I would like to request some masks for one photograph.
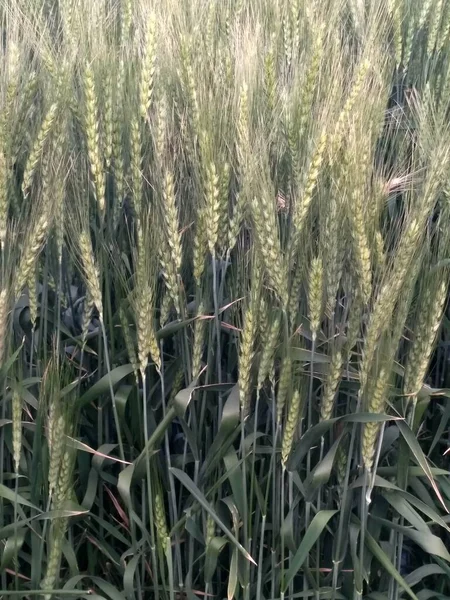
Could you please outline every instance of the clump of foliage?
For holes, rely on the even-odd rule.
[[[1,40],[0,89],[0,593],[3,598],[207,599],[368,598],[445,599],[450,593],[450,482],[446,457],[450,413],[447,304],[450,239],[450,0],[189,0],[4,0],[0,5]]]

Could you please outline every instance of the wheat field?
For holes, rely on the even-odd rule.
[[[450,404],[450,323],[447,309],[450,257],[450,0],[0,0],[0,598],[85,598],[112,600],[286,600],[294,599],[447,600],[450,596],[450,474],[448,467]]]

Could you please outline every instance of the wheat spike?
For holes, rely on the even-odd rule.
[[[263,339],[262,350],[259,367],[257,381],[257,387],[260,389],[269,375],[272,369],[276,349],[280,333],[280,317],[276,316],[267,331]]]
[[[441,322],[443,312],[447,298],[447,282],[445,277],[440,283],[436,291],[432,285],[423,291],[423,297],[419,306],[418,317],[415,332],[415,336],[410,348],[406,365],[403,385],[404,389],[404,393],[408,395],[413,403],[416,401],[417,395],[424,382],[435,341]]]
[[[105,176],[100,153],[100,137],[99,130],[97,97],[94,80],[94,74],[91,66],[88,62],[85,67],[84,78],[85,110],[85,116],[84,121],[87,149],[90,165],[93,182],[93,186],[95,197],[99,207],[100,215],[104,215],[105,207]]]
[[[45,116],[27,161],[24,173],[22,185],[23,196],[26,197],[29,193],[35,172],[43,153],[44,148],[51,132],[57,115],[58,105],[55,101],[49,108]]]
[[[79,233],[79,238],[78,242],[79,246],[80,258],[81,263],[86,286],[88,290],[89,296],[99,313],[101,320],[103,315],[102,298],[99,276],[99,272],[94,259],[92,245],[90,237],[86,230],[84,230]]]
[[[206,325],[206,320],[202,318],[205,310],[203,303],[200,303],[198,310],[197,317],[194,324],[193,346],[192,355],[192,374],[195,379],[201,371],[201,364],[204,348]]]
[[[279,383],[276,398],[277,424],[280,425],[282,421],[283,414],[284,408],[291,384],[292,372],[292,361],[289,357],[285,357],[283,361],[281,369]]]
[[[312,158],[309,168],[303,193],[299,201],[295,203],[294,212],[294,225],[296,232],[297,240],[304,228],[306,218],[311,204],[323,162],[328,137],[324,131],[321,135]]]
[[[335,349],[332,354],[329,369],[325,380],[320,409],[320,416],[321,420],[327,420],[331,418],[334,402],[342,375],[343,355],[340,349]]]
[[[145,44],[144,53],[142,59],[142,63],[140,79],[140,112],[142,119],[146,120],[152,102],[153,94],[154,82],[156,67],[156,49],[157,45],[156,24],[156,20],[155,16],[152,12],[146,21]]]
[[[13,456],[15,472],[17,474],[19,473],[19,469],[22,443],[22,399],[17,390],[14,390],[12,396],[12,434]]]
[[[250,303],[245,313],[244,327],[241,334],[239,360],[239,385],[241,408],[244,417],[248,415],[249,409],[251,385],[251,371],[254,354],[254,341],[256,330],[256,317],[253,303]]]
[[[301,405],[301,398],[299,390],[295,390],[292,397],[290,404],[287,418],[283,436],[281,454],[281,459],[283,467],[286,467],[286,464],[290,455],[296,432],[300,418]]]
[[[315,257],[312,261],[310,272],[309,283],[308,303],[309,307],[309,316],[313,341],[317,338],[317,334],[319,330],[322,316],[323,296],[323,285],[324,281],[323,272],[323,264],[320,257]]]
[[[389,369],[382,367],[374,384],[368,399],[368,410],[370,413],[379,414],[383,412],[386,401],[386,396],[388,389],[388,385]],[[371,473],[374,460],[377,439],[381,424],[377,422],[364,423],[362,442],[362,455],[364,464],[367,470]]]

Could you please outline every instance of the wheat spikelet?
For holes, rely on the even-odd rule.
[[[445,46],[448,41],[450,30],[450,4],[447,0],[443,7],[442,14],[442,18],[441,31],[439,32],[436,49],[440,53],[442,52]]]
[[[358,340],[361,328],[361,321],[363,313],[363,306],[360,295],[359,289],[353,291],[353,299],[350,308],[349,317],[347,326],[345,350],[346,355],[349,356],[351,352]]]
[[[336,297],[342,276],[343,266],[342,236],[340,234],[339,227],[341,223],[340,215],[338,211],[337,202],[335,194],[331,192],[328,206],[329,208],[325,217],[325,222],[323,239],[324,257],[324,269],[326,308],[327,313],[331,315],[335,312]]]
[[[197,228],[193,243],[193,273],[197,285],[200,285],[202,276],[204,272],[206,255],[205,247],[207,247],[206,215],[204,209],[200,208],[199,207],[197,217]]]
[[[218,245],[222,252],[226,249],[228,239],[229,223],[228,213],[229,199],[230,171],[230,166],[226,161],[222,167],[220,175],[219,184],[218,213],[219,213],[218,220]]]
[[[209,512],[206,518],[206,523],[205,544],[207,548],[215,536],[216,528],[216,524],[214,520],[210,515]]]
[[[124,182],[124,166],[122,145],[122,108],[123,90],[125,71],[123,58],[121,56],[117,70],[117,76],[113,117],[112,154],[114,178],[115,197],[115,201],[113,209],[113,223],[116,228],[121,213],[125,187]]]
[[[132,204],[136,218],[140,219],[142,194],[143,190],[142,169],[141,144],[142,140],[141,135],[141,125],[136,114],[131,118],[130,129],[130,173],[132,197]]]
[[[30,316],[30,321],[34,329],[36,322],[38,309],[37,305],[36,290],[36,277],[34,271],[33,271],[30,276],[29,280],[26,283],[28,290],[29,312]]]
[[[119,311],[119,316],[128,357],[133,369],[136,380],[138,379],[138,374],[139,366],[137,356],[136,354],[134,341],[131,333],[126,312],[122,306]]]
[[[301,22],[300,15],[300,0],[293,0],[291,4],[292,33],[293,56],[295,57],[298,56],[300,45],[300,26]]]
[[[243,83],[240,90],[237,126],[237,154],[241,171],[245,171],[246,160],[249,155],[250,142],[249,139],[249,127],[250,119],[249,110],[248,87],[247,83]]]
[[[93,189],[101,216],[105,210],[105,177],[100,152],[100,144],[97,97],[95,89],[94,76],[92,69],[89,63],[85,65],[84,78],[84,94],[85,98],[84,115],[84,122],[87,150],[93,182]]]
[[[177,372],[174,379],[169,399],[169,405],[172,405],[179,391],[183,388],[184,380],[184,373],[182,368],[180,368]]]
[[[162,161],[166,153],[166,143],[167,121],[168,112],[166,95],[163,93],[157,104],[157,115],[156,132],[154,136],[155,154],[157,160]]]
[[[73,457],[70,449],[66,448],[61,459],[57,488],[56,488],[54,501],[56,509],[63,509],[65,502],[69,499],[71,490],[71,484],[73,464]]]
[[[85,299],[83,305],[83,309],[81,327],[81,333],[82,345],[84,346],[87,340],[87,336],[89,332],[89,328],[92,319],[92,315],[94,308],[93,302],[89,296],[89,291],[87,291]]]
[[[275,107],[277,94],[277,80],[275,58],[275,35],[272,33],[269,44],[269,48],[266,54],[264,65],[264,84],[268,110],[270,115],[272,115]]]
[[[154,508],[156,529],[158,541],[163,552],[166,552],[167,548],[168,534],[165,509],[161,491],[158,489],[155,495],[154,500]]]
[[[11,154],[10,158],[10,164],[13,164],[18,161],[22,148],[23,140],[27,138],[27,125],[28,123],[27,116],[32,108],[38,85],[38,79],[36,71],[32,71],[29,76],[28,80],[21,94],[21,111],[18,116],[13,130],[10,134],[9,153]],[[5,119],[6,117],[6,111],[5,109]]]
[[[5,286],[0,292],[0,366],[3,366],[5,355],[5,351],[7,344],[6,340],[9,310],[9,297],[8,290]]]
[[[78,243],[79,247],[80,259],[85,282],[89,296],[99,313],[101,321],[103,317],[102,295],[101,292],[99,276],[99,272],[94,260],[92,245],[90,237],[86,230],[82,230],[79,234]]]
[[[427,47],[427,54],[430,56],[433,52],[436,46],[438,39],[439,31],[442,20],[443,14],[444,4],[443,0],[436,0],[431,17],[428,34]]]
[[[24,198],[28,195],[36,169],[42,156],[45,145],[52,130],[57,115],[58,105],[55,101],[49,108],[45,116],[35,141],[33,145],[26,164],[23,177],[22,188]]]
[[[280,317],[276,316],[267,330],[262,343],[262,351],[258,370],[257,383],[258,391],[262,387],[266,379],[269,375],[273,367],[273,363],[276,349],[280,333]]]
[[[283,361],[281,368],[280,376],[276,400],[277,422],[279,426],[282,422],[283,412],[286,401],[291,384],[292,372],[292,361],[290,357],[286,357]]]
[[[334,150],[338,150],[341,144],[345,125],[352,111],[356,101],[362,89],[365,78],[370,67],[370,62],[364,59],[358,67],[357,70],[352,88],[349,95],[339,116],[336,124],[331,146]]]
[[[205,216],[208,247],[212,256],[215,256],[215,247],[217,243],[219,228],[220,209],[219,184],[219,177],[215,166],[212,161],[207,168],[207,174],[205,190]]]
[[[205,31],[204,39],[206,56],[214,57],[215,47],[215,41],[216,37],[215,33],[216,17],[216,3],[212,0],[208,5],[207,11]]]
[[[5,109],[3,121],[7,126],[9,120],[12,106],[15,99],[19,81],[20,81],[19,73],[20,63],[20,47],[18,42],[11,36],[8,41],[7,48],[6,65],[7,79],[6,96]]]
[[[157,44],[156,29],[156,20],[155,16],[152,12],[147,20],[146,26],[145,43],[144,53],[142,59],[142,64],[140,78],[140,90],[139,94],[140,102],[140,112],[142,119],[146,119],[151,105],[153,94],[155,72],[156,70],[156,48]]]
[[[327,141],[327,135],[324,131],[320,137],[311,161],[309,168],[303,193],[301,199],[295,204],[293,221],[297,236],[298,239],[303,229],[308,211],[312,201],[314,192],[318,179],[322,165]]]
[[[52,409],[49,418],[49,422],[48,426],[51,437],[50,447],[50,460],[48,474],[49,496],[51,496],[57,487],[61,461],[63,455],[65,442],[65,433],[66,423],[64,415],[60,413],[60,409]],[[52,422],[50,422],[50,418],[51,416]]]
[[[309,316],[313,341],[317,338],[317,334],[319,330],[321,321],[323,300],[323,285],[324,281],[323,274],[323,265],[321,257],[314,257],[311,264],[309,280],[308,296]]]
[[[63,518],[57,518],[52,522],[51,533],[51,537],[50,550],[47,556],[47,566],[45,576],[41,583],[41,589],[46,590],[50,590],[54,589],[59,573],[64,537],[67,526],[67,519]],[[45,600],[50,600],[51,596],[50,594],[45,594]]]
[[[381,287],[368,321],[363,352],[363,358],[360,367],[361,388],[364,389],[369,371],[376,351],[378,341],[385,330],[391,319],[394,306],[408,273],[421,233],[420,219],[414,218],[408,224],[400,242],[388,281]]]
[[[12,435],[13,457],[15,472],[17,475],[19,472],[20,461],[22,442],[22,399],[17,390],[14,390],[12,396]]]
[[[292,397],[288,413],[282,441],[281,459],[284,468],[290,455],[300,417],[300,391],[295,390]]]
[[[302,94],[300,104],[299,136],[303,136],[305,132],[307,124],[311,114],[311,108],[313,104],[314,93],[319,73],[321,60],[323,55],[324,41],[326,27],[325,23],[321,23],[318,27],[313,28],[312,34],[313,38],[312,45],[312,53],[303,85]]]
[[[292,30],[290,16],[289,11],[286,9],[283,16],[283,38],[285,58],[286,64],[288,69],[290,68],[292,60],[292,51],[293,45],[292,34]]]
[[[153,318],[154,295],[153,290],[149,283],[141,280],[139,284],[138,298],[136,304],[136,321],[137,339],[139,368],[143,377],[148,363],[148,357],[150,355],[158,371],[161,369],[161,361],[159,347],[155,334]]]
[[[402,15],[401,6],[400,1],[394,0],[391,4],[391,12],[393,28],[394,56],[395,55],[397,68],[401,64],[402,60]]]
[[[254,219],[257,246],[268,277],[283,305],[287,306],[287,278],[285,262],[281,252],[279,240],[277,234],[277,227],[273,205],[270,201],[268,197],[263,194],[259,199],[254,198],[252,204],[252,211]]]
[[[4,249],[6,238],[7,230],[8,210],[7,177],[7,173],[6,160],[3,152],[0,146],[0,246]]]
[[[186,98],[189,111],[188,112],[192,131],[194,135],[199,135],[200,112],[198,100],[197,87],[193,69],[191,57],[186,39],[182,42],[181,55],[183,69],[182,82],[183,91]]]
[[[342,492],[342,487],[345,480],[348,461],[348,451],[341,442],[338,448],[337,452],[336,461],[336,472],[337,482],[340,495]]]
[[[242,196],[238,194],[232,215],[229,222],[228,233],[228,251],[231,251],[234,247],[238,238],[241,227],[242,222],[244,218],[244,202]]]
[[[181,267],[182,253],[181,236],[179,230],[178,210],[176,204],[173,176],[170,171],[167,171],[165,176],[162,195],[163,201],[163,221],[165,233],[166,247],[160,246],[159,250],[160,256],[160,260],[168,292],[178,313],[180,309],[179,304],[179,275]]]
[[[251,369],[254,355],[254,341],[256,330],[256,323],[254,306],[251,302],[245,313],[244,326],[241,333],[239,359],[239,388],[241,408],[244,418],[248,415],[250,404]]]
[[[171,297],[169,293],[163,292],[162,299],[160,303],[160,326],[163,327],[167,322],[169,320],[171,311],[173,307],[173,302]]]
[[[132,22],[132,12],[133,0],[124,0],[121,4],[122,11],[121,12],[121,47],[125,48],[130,35],[130,33]]]
[[[353,253],[356,263],[356,271],[358,275],[358,281],[361,288],[361,296],[364,303],[368,302],[371,294],[372,282],[371,256],[369,243],[365,229],[365,221],[362,202],[361,190],[357,190],[357,186],[351,186],[351,199],[352,203],[349,209],[349,215],[351,222],[351,230],[353,242]]]
[[[443,311],[447,300],[447,281],[445,277],[436,289],[431,285],[424,289],[418,312],[417,322],[415,330],[415,336],[410,348],[406,365],[403,386],[405,394],[412,396],[411,401],[415,402],[418,393],[424,382],[435,341],[441,323]]]
[[[342,375],[343,355],[340,349],[335,349],[332,354],[329,368],[324,385],[320,409],[320,416],[321,420],[327,420],[331,418],[334,402]]]
[[[417,24],[417,29],[419,30],[423,28],[427,21],[429,17],[430,12],[433,2],[433,0],[424,0],[422,6]]]
[[[203,354],[206,328],[206,320],[202,317],[205,310],[203,303],[200,303],[198,310],[197,317],[194,324],[194,330],[192,352],[192,372],[193,378],[196,378],[200,372],[201,368],[201,363]]]
[[[103,100],[103,116],[104,128],[103,151],[106,168],[109,169],[111,165],[113,153],[114,124],[113,109],[113,89],[112,72],[108,67],[103,75],[103,88],[102,92]]]
[[[386,397],[388,386],[389,369],[382,367],[379,372],[376,380],[370,393],[368,401],[368,412],[375,414],[379,414],[383,412],[386,401]],[[364,424],[362,440],[362,455],[365,468],[371,473],[373,465],[377,439],[380,428],[380,422],[370,422]]]
[[[22,252],[16,276],[15,298],[18,297],[26,284],[30,279],[34,270],[37,258],[43,246],[51,224],[51,218],[48,211],[50,207],[46,206],[45,202],[32,229],[27,237],[25,245]]]
[[[408,67],[411,58],[413,46],[414,37],[417,30],[416,24],[413,20],[411,15],[409,15],[408,22],[409,25],[406,32],[404,44],[403,59],[402,63],[403,61],[404,73]]]

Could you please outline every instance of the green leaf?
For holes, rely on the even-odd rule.
[[[325,510],[319,512],[316,514],[304,535],[296,553],[292,559],[290,567],[286,573],[282,587],[282,592],[285,592],[305,561],[311,549],[314,545],[329,521],[336,513],[336,510]]]
[[[447,508],[435,482],[433,475],[427,460],[414,434],[405,421],[401,420],[396,422],[401,434],[411,450],[417,462],[428,479],[436,495],[440,501],[445,511],[448,513]]]
[[[231,390],[223,408],[221,421],[218,432],[212,443],[200,472],[201,477],[208,475],[217,463],[218,464],[225,454],[239,431],[238,426],[240,422],[240,409],[239,388],[237,383]]]
[[[423,529],[418,530],[411,527],[407,527],[399,525],[391,521],[377,517],[371,517],[385,526],[390,530],[392,529],[397,531],[410,538],[426,552],[433,555],[438,556],[450,563],[450,555],[443,542],[440,538],[434,535],[428,530]]]
[[[134,587],[134,579],[137,568],[142,557],[137,553],[128,563],[125,568],[123,579],[123,583],[124,591],[126,596],[129,600],[133,600],[135,598]]]
[[[429,456],[437,444],[442,438],[442,434],[443,434],[446,428],[450,418],[450,402],[445,402],[445,409],[442,416],[440,420],[431,444],[429,450],[428,454]]]
[[[168,324],[156,332],[156,337],[158,341],[166,338],[171,336],[180,330],[184,328],[195,320],[195,318],[192,318],[181,321],[179,320],[177,321],[173,321]]]
[[[426,528],[428,527],[418,513],[412,509],[411,505],[413,505],[431,519],[435,523],[447,530],[450,534],[450,528],[435,510],[411,494],[402,490],[395,490],[391,492],[383,494],[390,504],[405,518],[418,529],[420,529],[417,519],[420,519]],[[415,523],[410,519],[416,519]]]
[[[445,571],[439,565],[433,564],[428,564],[430,565],[425,565],[418,568],[409,574],[405,578],[405,582],[412,587],[416,585],[422,581],[426,577],[433,575],[445,575]]]
[[[81,408],[86,405],[95,400],[102,395],[110,392],[110,385],[114,386],[127,376],[134,372],[131,364],[126,365],[122,365],[115,368],[105,375],[97,382],[84,394],[77,400],[77,408]]]
[[[7,539],[3,551],[0,566],[0,572],[4,572],[5,568],[9,567],[15,557],[23,545],[27,531],[25,528],[19,528],[16,532]]]
[[[292,471],[296,470],[305,456],[306,456],[313,446],[320,442],[321,438],[341,419],[335,418],[324,421],[321,421],[316,425],[306,431],[295,446],[287,463],[287,470]]]
[[[236,548],[234,548],[231,559],[227,590],[227,600],[233,600],[236,592],[238,580],[238,552]]]
[[[237,509],[242,517],[245,513],[244,507],[245,501],[243,486],[242,473],[240,468],[238,459],[234,450],[230,450],[223,460],[224,462],[225,468],[231,487],[234,501],[236,505]]]
[[[184,418],[186,412],[190,402],[193,394],[196,388],[196,381],[193,381],[188,387],[181,390],[177,393],[174,399],[173,403],[177,416],[181,418]]]
[[[210,583],[214,574],[216,570],[217,562],[219,556],[222,550],[228,542],[226,538],[222,537],[214,537],[207,546],[206,551],[204,572],[205,582]]]
[[[99,577],[87,575],[78,575],[71,578],[64,586],[63,590],[74,590],[79,583],[84,580],[90,580],[97,586],[101,589],[104,594],[112,600],[126,600],[122,593],[117,590],[114,586],[103,579]]]
[[[294,361],[306,362],[310,362],[313,360],[315,364],[328,364],[331,360],[330,356],[326,355],[316,352],[312,353],[310,350],[302,348],[295,347],[291,347],[290,350],[291,356]]]
[[[329,480],[338,448],[342,437],[341,435],[334,443],[320,463],[315,467],[313,471],[307,479],[304,484],[307,496],[305,497],[306,501],[312,501],[313,498],[317,490]]]
[[[382,422],[395,421],[401,420],[401,418],[395,416],[379,413],[369,413],[359,412],[354,414],[346,415],[342,418],[342,422],[355,423],[361,423]]]
[[[16,494],[14,491],[2,484],[0,484],[0,497],[1,497],[9,501],[13,504],[17,503],[18,504],[32,508],[38,512],[43,512],[33,504],[24,498],[20,494]]]
[[[206,510],[228,538],[243,555],[246,558],[253,563],[256,564],[250,555],[234,536],[217,515],[202,493],[191,479],[182,471],[172,467],[170,470],[188,490],[199,504]]]
[[[366,529],[365,536],[365,544],[373,555],[387,572],[405,591],[413,600],[418,600],[418,598],[394,566],[389,558],[369,532]]]

